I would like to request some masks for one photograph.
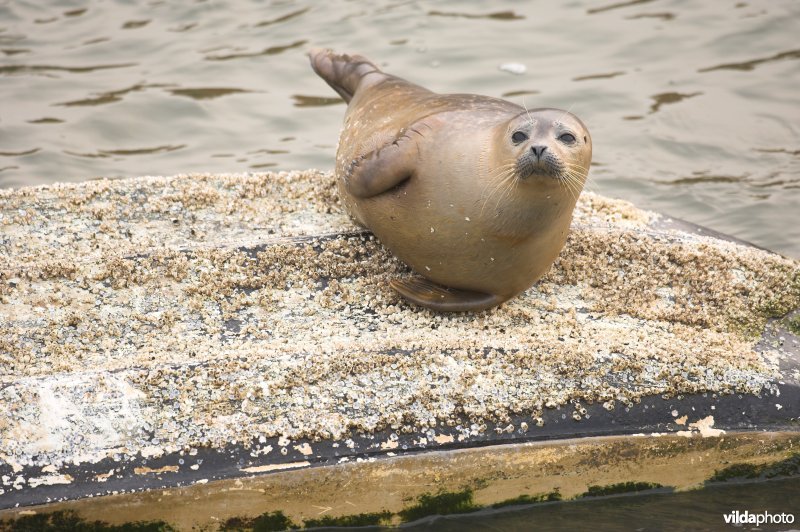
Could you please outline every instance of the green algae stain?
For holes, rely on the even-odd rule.
[[[134,522],[121,525],[112,525],[106,522],[98,521],[88,521],[80,517],[76,512],[70,510],[22,516],[16,519],[8,520],[0,520],[0,532],[178,532],[164,521],[142,522]]]
[[[294,523],[282,511],[266,512],[256,518],[244,518],[240,517],[230,518],[221,525],[220,530],[228,532],[273,532],[306,528],[327,527],[350,527],[373,526],[389,523],[394,514],[388,511],[340,516],[336,517],[328,516],[305,520],[302,526]]]
[[[788,331],[795,335],[800,336],[800,315],[796,315],[785,320],[784,324]]]
[[[757,316],[743,326],[756,337],[760,336],[767,319],[784,318],[783,323],[789,331],[800,336],[800,315],[786,317],[800,305],[800,269],[793,272],[786,272],[788,277],[786,287],[778,294],[758,305],[756,310]]]
[[[763,304],[761,310],[768,317],[773,318],[782,317],[796,308],[800,302],[800,271],[794,271],[783,293],[777,295]]]
[[[785,477],[800,476],[800,453],[796,453],[783,460],[767,464],[752,464],[744,463],[734,464],[717,471],[704,483],[724,482],[732,480],[769,479],[779,477]]]
[[[325,516],[321,518],[311,519],[304,521],[304,526],[308,528],[319,527],[355,527],[380,525],[389,523],[394,514],[388,511],[382,511],[384,512],[366,513],[337,517]]]
[[[277,532],[287,530],[300,528],[280,511],[275,511],[266,513],[254,518],[230,518],[221,525],[220,530],[228,532]]]
[[[466,513],[478,510],[482,508],[473,502],[473,493],[471,489],[464,489],[466,490],[455,492],[440,492],[436,494],[427,493],[418,497],[417,503],[400,511],[399,514],[403,521],[411,521],[432,515],[443,515],[459,513]]]
[[[303,527],[309,528],[324,527],[389,526],[393,518],[398,517],[405,523],[429,516],[468,513],[485,508],[474,503],[472,488],[466,488],[460,491],[450,492],[426,493],[419,496],[415,503],[396,513],[389,511],[340,516],[336,517],[328,516],[304,520]],[[223,523],[219,530],[230,532],[272,532],[282,530],[303,528],[294,523],[279,510],[254,518],[232,518]],[[524,495],[495,504],[491,508],[501,508],[507,506],[559,501],[563,499],[556,489],[555,491],[538,495]]]
[[[623,482],[604,486],[590,485],[587,491],[583,493],[580,497],[594,497],[636,492],[662,488],[665,486],[657,483],[645,482]]]
[[[537,495],[529,495],[527,494],[521,495],[515,498],[505,500],[491,505],[492,509],[497,509],[509,506],[535,504],[546,502],[554,502],[563,500],[559,490],[555,490],[551,492]]]

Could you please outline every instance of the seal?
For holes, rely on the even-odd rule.
[[[587,128],[578,118],[564,110],[545,108],[529,110],[502,99],[470,94],[439,94],[381,71],[376,65],[361,55],[338,54],[328,50],[314,49],[309,52],[312,67],[348,104],[336,156],[335,174],[339,194],[350,216],[359,224],[371,230],[392,253],[408,265],[420,276],[389,281],[394,289],[411,302],[438,311],[476,311],[497,306],[532,286],[551,266],[565,244],[574,207],[585,182],[591,161],[592,143]]]

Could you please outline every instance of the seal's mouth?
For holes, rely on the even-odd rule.
[[[538,155],[531,151],[528,151],[518,158],[516,165],[516,172],[519,178],[524,179],[535,177],[545,177],[558,179],[562,177],[563,171],[563,165],[558,157],[551,154],[543,154],[543,156]]]

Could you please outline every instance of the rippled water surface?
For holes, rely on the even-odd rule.
[[[543,504],[504,511],[439,517],[403,528],[404,532],[552,532],[575,531],[610,532],[628,531],[645,532],[705,532],[738,530],[743,531],[764,531],[797,532],[800,528],[800,503],[800,478],[767,482],[716,486],[697,491],[640,495],[584,500],[563,503]],[[724,516],[734,511],[775,515],[792,514],[792,521],[787,517],[781,517],[770,523],[760,524],[726,525]]]
[[[252,2],[230,0],[185,2],[27,1],[0,1],[0,187],[113,177],[194,172],[232,172],[316,168],[331,169],[344,106],[309,67],[304,52],[312,45],[363,53],[393,73],[441,92],[473,92],[505,97],[532,107],[553,106],[571,110],[586,122],[595,140],[590,189],[698,223],[800,258],[800,40],[800,3],[795,0],[744,1],[652,0],[577,2],[290,1]],[[526,71],[518,75],[498,67],[510,64],[524,65]]]

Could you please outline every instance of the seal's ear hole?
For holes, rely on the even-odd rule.
[[[586,136],[584,136],[583,139],[585,143],[589,141],[588,140]]]
[[[516,143],[520,143],[528,139],[528,135],[521,131],[516,131],[512,136],[512,140]]]

